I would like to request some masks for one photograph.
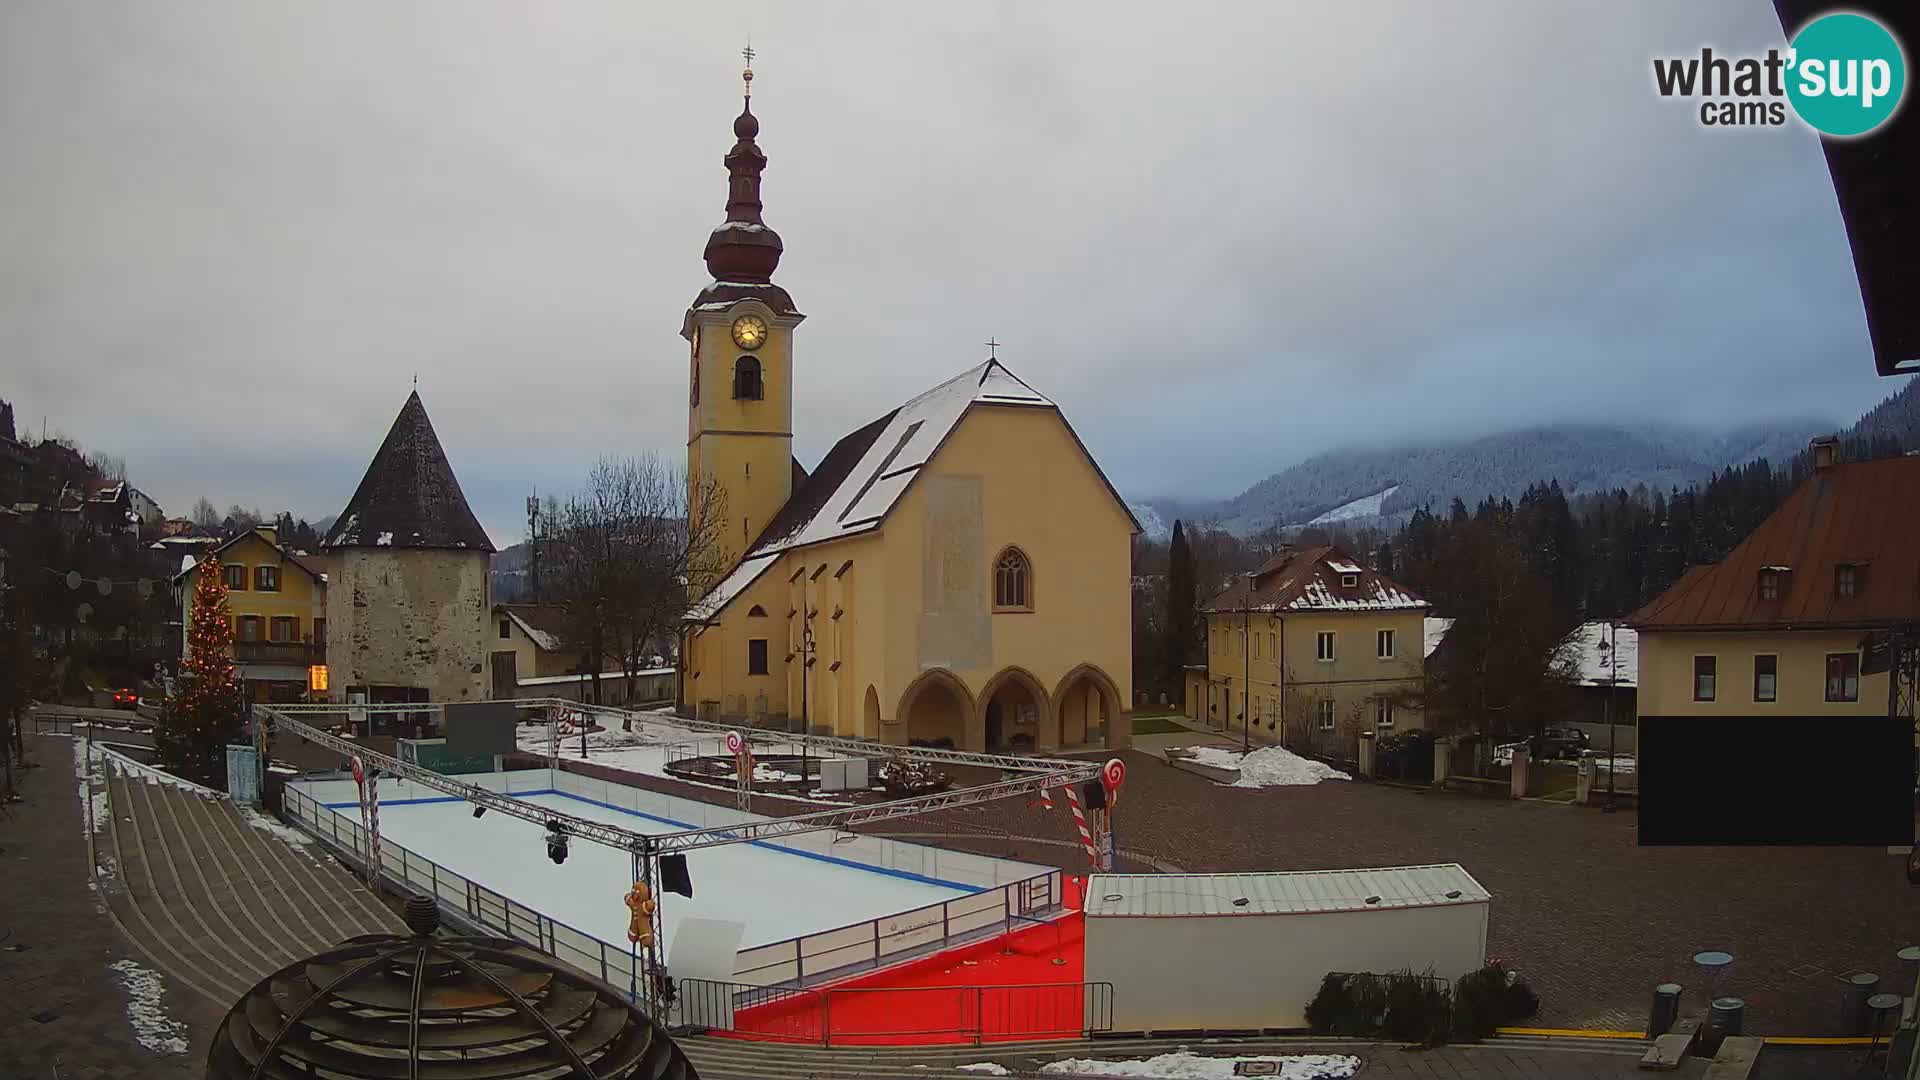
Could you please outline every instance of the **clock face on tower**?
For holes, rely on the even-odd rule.
[[[740,348],[751,351],[758,348],[766,341],[767,327],[763,320],[753,315],[743,315],[733,322],[731,332],[734,343]]]

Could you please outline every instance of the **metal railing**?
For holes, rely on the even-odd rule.
[[[979,1045],[986,1042],[1084,1037],[1113,1030],[1113,986],[1105,982],[927,987],[831,987],[811,990],[775,989],[707,980],[681,979],[670,1015],[674,1023],[756,1039],[828,1046],[943,1042]]]
[[[134,711],[124,711],[125,720],[110,719],[103,710],[93,713],[41,710],[37,709],[30,712],[34,734],[73,734],[76,728],[92,728],[96,730],[119,730],[151,732],[155,725],[153,721],[140,717]]]
[[[761,988],[800,988],[887,966],[1010,930],[1016,924],[1065,907],[1060,870],[1049,871],[901,914],[889,915],[738,951],[735,978]],[[631,948],[607,942],[481,885],[383,837],[381,844],[382,876],[421,890],[483,928],[527,943],[631,993],[638,985]],[[364,870],[369,859],[363,825],[289,784],[282,802],[288,817]]]

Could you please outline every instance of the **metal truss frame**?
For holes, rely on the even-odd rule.
[[[1023,762],[1023,774],[992,783],[881,803],[837,808],[798,816],[664,834],[643,834],[548,808],[534,807],[503,794],[471,785],[371,749],[296,719],[297,714],[342,711],[339,707],[256,705],[255,710],[272,718],[276,728],[345,755],[358,755],[366,764],[483,807],[543,826],[557,820],[568,834],[643,856],[753,842],[848,827],[983,803],[1097,779],[1100,763],[974,754],[957,751],[932,751],[938,758],[916,757],[926,748],[912,748],[911,758],[948,763],[981,764],[993,761]],[[859,753],[894,752],[889,745],[808,735],[811,740],[825,739]],[[415,706],[365,706],[384,711],[423,711]],[[724,725],[710,725],[716,731],[742,730]],[[528,704],[550,704],[552,699],[528,699]]]

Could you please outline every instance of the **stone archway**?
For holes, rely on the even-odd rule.
[[[975,713],[974,699],[963,682],[949,671],[937,668],[925,671],[903,692],[895,719],[902,729],[899,741],[907,743],[938,743],[942,740],[954,748],[969,748],[969,720]]]
[[[1049,697],[1040,681],[1024,668],[1008,667],[989,679],[979,697],[979,709],[973,733],[977,738],[970,748],[996,752],[1020,752],[1051,751],[1059,748],[1057,730],[1051,723],[1052,714]]]
[[[1092,743],[1095,731],[1099,733],[1099,744],[1111,749],[1121,749],[1131,745],[1131,727],[1118,687],[1104,671],[1094,665],[1082,664],[1069,671],[1056,687],[1053,698],[1060,741],[1064,747],[1084,746]]]
[[[865,738],[879,738],[881,733],[881,721],[879,700],[876,688],[871,683],[866,689],[863,708],[861,728],[858,735]]]

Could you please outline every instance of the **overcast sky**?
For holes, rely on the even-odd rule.
[[[1784,37],[1767,0],[1601,4],[1471,3],[826,3],[146,2],[108,5],[9,0],[0,18],[0,387],[22,417],[127,459],[132,479],[177,514],[198,496],[317,518],[342,508],[417,375],[424,401],[474,508],[502,546],[521,538],[524,493],[568,487],[600,453],[685,453],[683,310],[707,280],[700,250],[722,213],[742,43],[753,35],[767,218],[787,244],[778,278],[809,317],[796,338],[796,453],[810,467],[840,435],[983,358],[990,335],[1010,368],[1056,401],[1127,496],[1225,496],[1315,451],[1580,418],[1716,425],[1810,416],[1844,423],[1898,385],[1875,377],[1840,220],[1815,136],[1801,127],[1706,131],[1691,106],[1655,97],[1650,57],[1763,47]]]

